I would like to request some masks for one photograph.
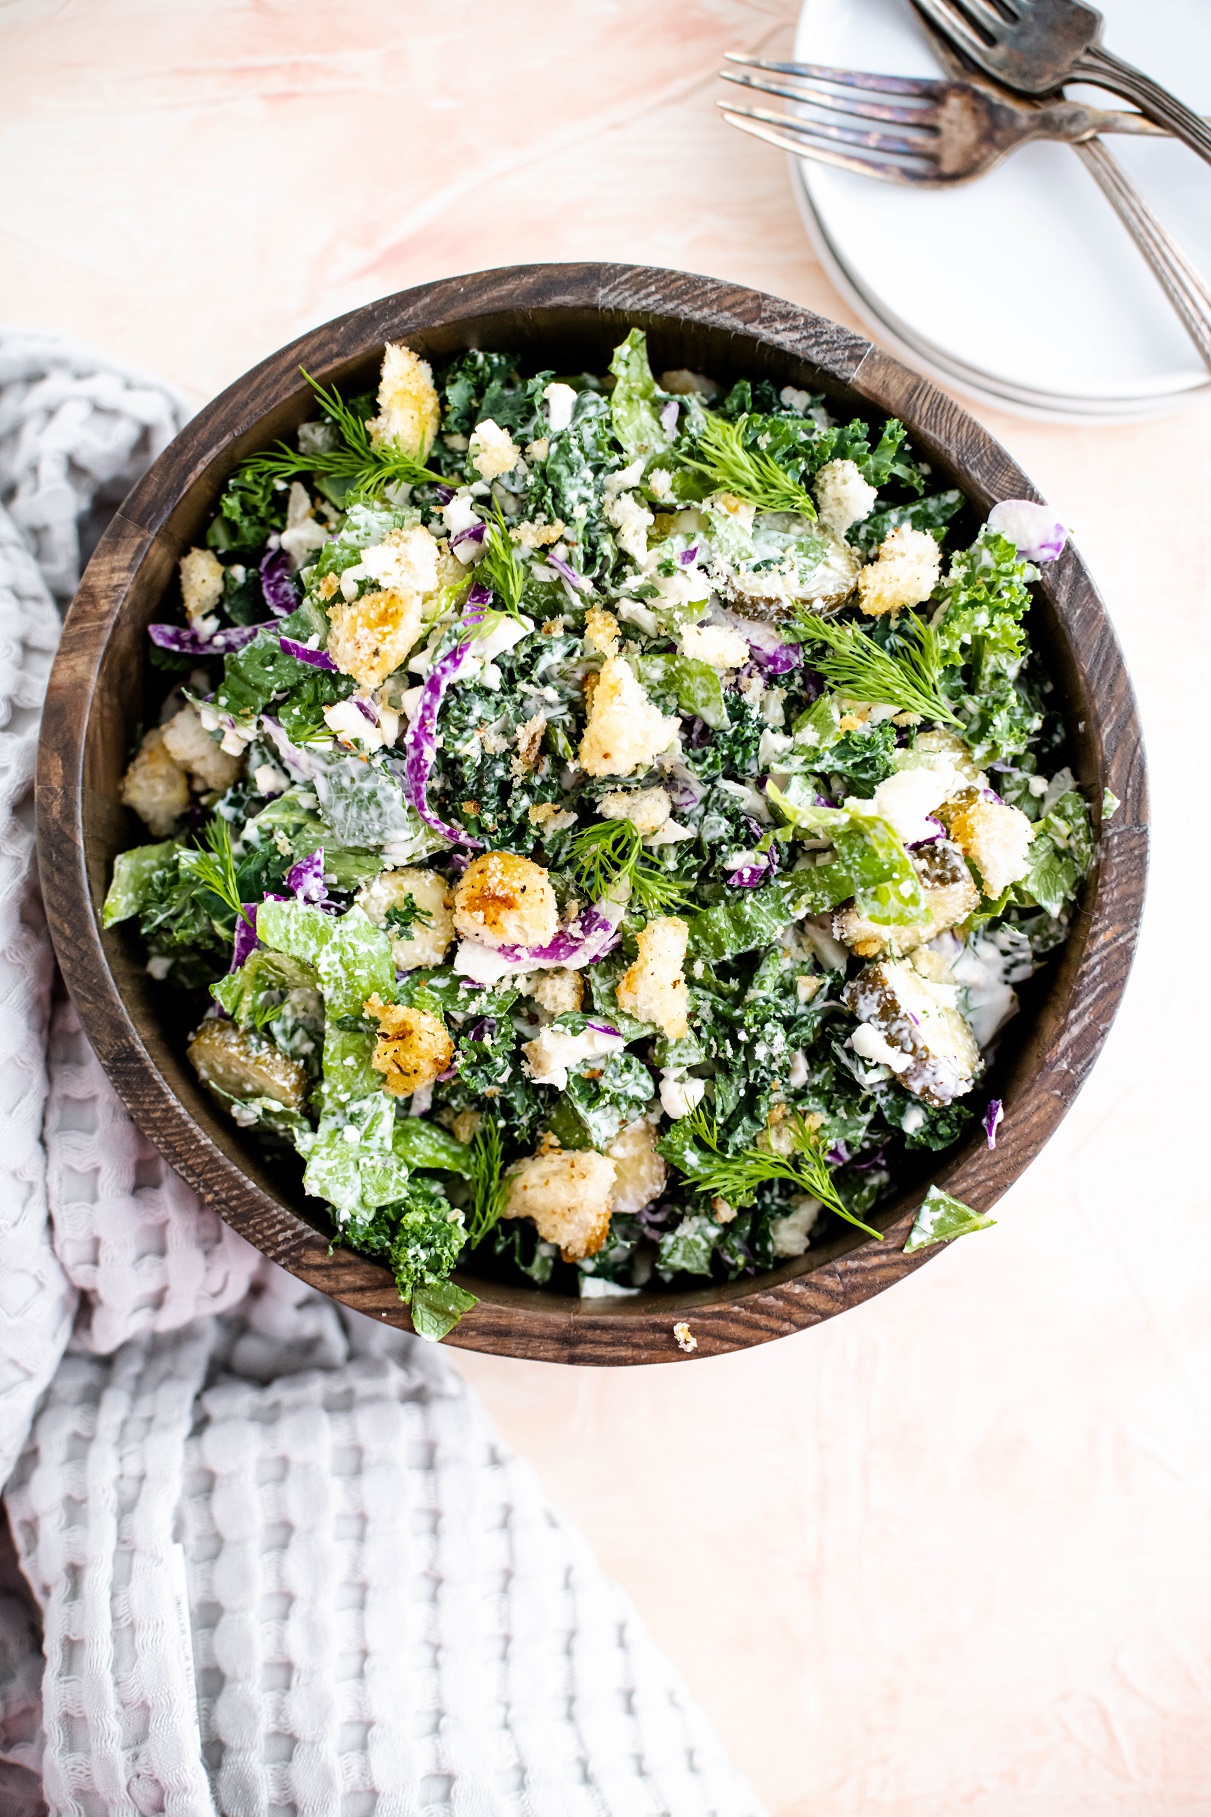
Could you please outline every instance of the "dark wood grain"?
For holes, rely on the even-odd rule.
[[[128,496],[92,558],[68,617],[48,690],[38,769],[39,854],[45,902],[60,965],[91,1042],[132,1116],[186,1180],[255,1246],[297,1275],[359,1311],[404,1327],[410,1323],[386,1269],[329,1243],[319,1206],[291,1192],[199,1088],[126,928],[102,932],[98,915],[114,854],[143,835],[119,802],[119,784],[148,684],[144,637],[180,554],[198,537],[228,475],[244,454],[294,430],[312,409],[299,366],[326,382],[371,387],[385,339],[403,339],[429,357],[473,346],[515,349],[536,365],[603,371],[611,349],[631,325],[647,330],[656,369],[688,365],[725,381],[748,374],[825,391],[840,404],[900,416],[936,468],[982,511],[1000,497],[1038,497],[1003,449],[953,400],[860,337],[782,299],[690,274],[623,265],[516,267],[440,281],[385,298],[315,330],[263,362],[200,412]],[[993,1154],[977,1135],[928,1177],[987,1212],[1055,1131],[1095,1061],[1125,988],[1141,915],[1147,860],[1147,784],[1139,720],[1119,647],[1080,553],[1070,545],[1041,581],[1037,631],[1061,690],[1079,775],[1099,818],[1103,787],[1120,797],[1065,950],[1047,971],[1034,1010],[1012,1029],[996,1072],[1007,1113]],[[702,1357],[764,1342],[833,1316],[896,1282],[940,1251],[902,1252],[927,1179],[882,1213],[883,1242],[846,1235],[767,1276],[675,1295],[647,1293],[625,1300],[579,1302],[535,1289],[465,1280],[482,1298],[446,1341],[474,1349],[553,1361],[605,1365],[685,1360],[672,1335],[675,1321],[689,1321]]]

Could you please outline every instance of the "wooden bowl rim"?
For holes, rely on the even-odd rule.
[[[68,616],[48,687],[37,775],[38,847],[44,901],[61,971],[94,1049],[135,1121],[201,1197],[268,1257],[346,1305],[406,1329],[411,1324],[385,1268],[328,1242],[267,1185],[253,1179],[214,1119],[210,1129],[182,1103],[158,1070],[113,976],[88,866],[89,824],[84,785],[85,756],[101,664],[136,576],[149,557],[167,574],[182,548],[168,524],[174,510],[201,485],[213,491],[257,440],[265,416],[303,396],[300,366],[320,380],[338,382],[386,342],[521,311],[528,315],[597,314],[611,321],[726,335],[740,350],[761,348],[815,369],[824,383],[905,422],[917,445],[954,470],[965,493],[984,511],[998,498],[1039,496],[998,443],[955,401],[860,336],[783,299],[709,278],[649,267],[585,263],[508,267],[427,283],[373,302],[311,331],[253,368],[195,416],[122,503],[89,565]],[[1044,1030],[1025,1077],[1018,1082],[994,1153],[967,1144],[929,1177],[985,1213],[1028,1165],[1066,1114],[1100,1049],[1123,994],[1138,932],[1147,863],[1147,784],[1139,719],[1122,655],[1091,577],[1072,543],[1040,582],[1085,706],[1079,730],[1095,774],[1122,804],[1102,830],[1097,859],[1047,1000],[1035,1020]],[[605,1365],[684,1361],[673,1324],[689,1320],[700,1357],[762,1343],[830,1317],[888,1287],[940,1252],[940,1245],[907,1256],[902,1249],[924,1190],[920,1185],[889,1208],[883,1241],[844,1240],[767,1275],[683,1293],[578,1301],[534,1290],[468,1279],[481,1300],[445,1340],[457,1346],[533,1359]]]

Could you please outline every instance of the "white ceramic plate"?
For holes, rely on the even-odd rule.
[[[1062,418],[1120,420],[1169,412],[1211,390],[1211,378],[1124,228],[1070,147],[1045,143],[1024,148],[987,176],[955,190],[915,192],[801,159],[792,159],[792,177],[809,232],[836,282],[879,338],[953,384],[1008,409]],[[793,52],[798,60],[889,73],[931,75],[941,73],[907,0],[805,0]],[[1211,114],[1211,4],[1206,0],[1101,0],[1106,46],[1140,65],[1197,109]],[[1211,168],[1178,143],[1117,137],[1108,141],[1131,178],[1195,263],[1211,277]],[[1119,105],[1101,92],[1073,90],[1098,105]]]

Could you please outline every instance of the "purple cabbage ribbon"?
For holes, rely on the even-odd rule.
[[[1029,561],[1046,563],[1056,560],[1063,551],[1067,541],[1067,530],[1047,505],[1024,499],[1012,499],[998,502],[990,511],[987,522],[990,529],[1015,544],[1020,556]]]
[[[990,1151],[995,1150],[997,1130],[1004,1118],[1004,1109],[1002,1100],[995,1099],[989,1101],[983,1120],[983,1126],[986,1132],[987,1146]]]
[[[256,930],[257,916],[260,904],[243,903],[241,913],[236,919],[233,952],[229,972],[234,972],[242,968],[259,943]],[[263,901],[288,901],[287,897],[271,893],[264,896]]]
[[[148,627],[148,633],[153,643],[162,648],[186,655],[195,655],[203,657],[230,654],[242,648],[256,637],[262,626],[234,626],[221,628],[206,636],[190,629],[167,624],[153,624]]]
[[[293,657],[300,662],[321,670],[339,672],[337,663],[324,651],[311,648],[307,645],[289,637],[282,636],[278,640],[284,653]]]
[[[286,885],[299,903],[314,906],[323,906],[329,899],[323,871],[324,855],[322,846],[296,862],[287,874]]]
[[[445,691],[463,666],[472,648],[472,640],[468,639],[455,645],[431,665],[422,685],[420,696],[403,740],[404,760],[403,786],[404,794],[420,818],[435,832],[452,843],[482,849],[482,844],[463,829],[447,824],[429,808],[427,794],[428,782],[436,757],[437,720]],[[468,596],[468,604],[481,610],[492,594],[477,584]],[[476,593],[486,595],[486,599],[473,598]]]
[[[275,617],[287,617],[297,609],[299,599],[291,577],[290,559],[288,553],[279,547],[268,551],[259,564],[259,569],[262,591],[268,611]]]
[[[547,944],[538,947],[502,946],[497,949],[501,958],[514,965],[552,966],[581,966],[596,963],[607,955],[621,939],[619,925],[625,912],[625,904],[607,900],[587,907],[571,922],[559,930]]]
[[[587,590],[590,586],[590,582],[563,559],[547,552],[545,559],[548,565],[557,572],[566,583],[577,590]]]

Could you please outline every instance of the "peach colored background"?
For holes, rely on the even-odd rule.
[[[823,1328],[732,1359],[632,1372],[577,1372],[454,1353],[455,1361],[636,1601],[778,1817],[1174,1817],[1211,1812],[1211,1235],[1207,1214],[1207,745],[1211,410],[1164,423],[1107,430],[1040,426],[980,411],[1070,523],[1104,588],[1139,687],[1152,758],[1157,845],[1145,939],[1129,998],[1093,1080],[1056,1141],[1003,1205],[998,1229],[960,1244],[896,1291]],[[69,331],[176,381],[197,403],[296,333],[369,297],[436,276],[514,260],[611,257],[688,267],[764,287],[845,319],[803,238],[779,155],[726,130],[713,116],[714,73],[724,49],[788,45],[794,0],[460,0],[8,0],[0,5],[0,317]]]

